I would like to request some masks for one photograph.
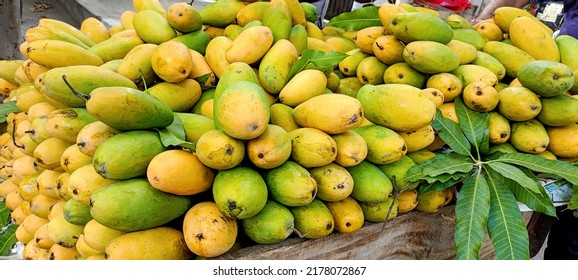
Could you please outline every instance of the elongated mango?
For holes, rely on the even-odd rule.
[[[127,29],[119,32],[113,35],[108,39],[101,42],[88,49],[93,53],[99,56],[105,63],[112,60],[124,58],[127,53],[135,47],[139,45],[144,43],[142,39],[138,35],[134,29]]]
[[[560,53],[557,44],[550,34],[544,31],[538,23],[528,17],[519,17],[511,21],[509,32],[509,37],[513,45],[523,50],[537,60],[546,60],[558,62],[560,61]]]
[[[262,23],[273,31],[274,43],[281,39],[289,39],[291,31],[293,25],[292,23],[291,12],[285,0],[272,0],[266,8],[263,14]]]
[[[260,63],[258,74],[260,83],[266,91],[272,94],[278,94],[286,84],[289,73],[291,68],[298,58],[298,52],[294,45],[289,41],[283,39],[274,44],[264,56]]]
[[[273,43],[273,34],[270,28],[266,26],[254,26],[243,31],[233,40],[232,45],[225,53],[226,58],[229,63],[238,62],[244,62],[248,64],[252,64],[260,60],[267,52]]]
[[[233,41],[229,38],[225,36],[217,36],[210,41],[207,46],[206,51],[205,57],[207,62],[217,77],[217,78],[221,78],[221,77],[229,63],[226,58],[226,53],[228,49],[232,46]]]
[[[26,57],[38,64],[53,68],[77,65],[93,65],[98,66],[103,64],[104,62],[102,58],[88,50],[69,42],[57,40],[36,40],[38,41],[29,42],[26,51]]]
[[[490,41],[483,45],[483,52],[487,53],[495,58],[505,67],[506,71],[506,75],[512,78],[517,78],[517,73],[521,67],[530,62],[535,60],[531,55],[519,48],[502,42],[494,41]]]

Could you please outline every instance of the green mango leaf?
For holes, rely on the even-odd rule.
[[[488,232],[496,255],[496,259],[501,260],[526,260],[530,258],[529,247],[529,238],[528,231],[522,219],[522,216],[516,200],[509,188],[505,186],[504,177],[498,173],[489,168],[485,169],[488,178],[486,178],[490,192],[490,210],[487,225]]]
[[[8,256],[13,248],[17,241],[16,234],[16,230],[18,226],[18,225],[13,223],[4,228],[0,228],[0,256]]]
[[[175,115],[173,122],[168,126],[162,129],[157,129],[159,133],[160,139],[164,147],[168,147],[173,146],[178,146],[186,148],[192,151],[196,150],[195,149],[195,144],[185,140],[185,132],[184,127],[180,118]]]
[[[546,192],[542,184],[539,188],[539,193],[533,192],[522,186],[516,181],[504,178],[504,183],[511,191],[514,195],[517,201],[524,203],[529,208],[537,212],[543,213],[552,217],[556,217],[556,210],[553,204],[551,199]],[[537,180],[534,174],[527,170],[521,170],[529,177]]]
[[[498,173],[504,177],[515,181],[525,188],[534,193],[539,194],[542,187],[538,180],[534,177],[529,177],[521,170],[515,166],[505,163],[492,161],[487,163],[487,166],[494,171]]]
[[[436,117],[432,123],[432,127],[438,132],[438,136],[455,152],[459,154],[467,156],[471,156],[471,145],[458,124],[449,119],[444,117],[439,109],[436,109]]]
[[[0,105],[0,123],[2,123],[6,122],[6,117],[11,113],[20,112],[20,111],[16,106],[16,101],[8,101],[10,102],[2,103]]]
[[[213,73],[210,72],[208,73],[195,78],[193,79],[196,81],[202,86],[204,86],[206,82],[207,82],[212,75]]]
[[[346,30],[360,30],[367,27],[376,26],[382,26],[383,24],[379,18],[378,13],[379,7],[374,5],[369,5],[362,8],[354,10],[350,12],[345,12],[338,15],[332,18],[328,23],[328,25],[345,29]]]
[[[438,183],[445,183],[449,181],[458,182],[470,175],[468,174],[470,173],[457,172],[452,174],[447,174],[447,173],[434,176],[426,176],[423,178],[426,182],[431,184]]]
[[[457,258],[461,260],[475,260],[479,259],[479,251],[484,241],[487,223],[490,211],[490,193],[488,185],[481,172],[477,172],[473,176],[469,177],[464,183],[459,192],[456,203],[455,212],[456,228],[454,238],[456,246]]]
[[[508,163],[525,167],[535,172],[543,172],[558,175],[574,185],[578,185],[578,167],[570,163],[559,160],[551,160],[535,155],[523,153],[508,153],[499,155],[492,161],[496,161]]]
[[[456,115],[459,120],[459,126],[469,141],[475,148],[478,153],[478,159],[480,154],[486,154],[489,149],[489,114],[477,112],[466,107],[460,96],[454,99]]]
[[[409,182],[416,182],[420,180],[425,178],[426,176],[423,172],[424,167],[427,163],[427,161],[413,166],[405,173],[404,180],[408,181]]]
[[[7,208],[4,201],[0,201],[0,228],[1,228],[7,225],[10,220],[10,216],[11,212],[10,209]]]
[[[333,67],[340,62],[349,55],[337,51],[325,52],[317,50],[311,49],[307,49],[302,52],[301,56],[298,61],[294,63],[290,70],[287,80],[288,82],[294,76],[301,71],[307,68],[312,69],[318,69],[322,71],[327,69],[329,67]],[[312,67],[310,63],[314,65]]]
[[[467,156],[452,152],[446,154],[439,154],[432,158],[431,163],[424,167],[423,172],[426,176],[434,177],[443,174],[453,174],[457,172],[464,173],[468,173],[473,169],[474,163],[471,158],[467,157]]]
[[[567,207],[569,209],[574,210],[578,210],[578,186],[574,185],[572,188],[574,193],[573,194]]]

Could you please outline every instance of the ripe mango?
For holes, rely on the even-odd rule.
[[[191,4],[183,2],[179,2],[177,3],[172,3],[168,8],[166,12],[166,17],[167,21],[171,27],[178,31],[182,33],[190,33],[196,31],[201,30],[203,23],[200,13],[194,8]]]
[[[76,141],[79,151],[88,156],[92,157],[97,147],[105,140],[109,137],[119,132],[119,131],[111,127],[100,121],[96,121],[86,125],[78,132]]]
[[[380,37],[386,35],[384,26],[370,26],[372,27],[367,27],[357,31],[356,35],[353,37],[353,41],[358,48],[365,53],[370,55],[374,54],[373,49],[374,42]]]
[[[506,74],[506,70],[504,66],[495,58],[489,54],[481,51],[477,51],[477,53],[476,58],[470,63],[473,64],[478,65],[486,68],[493,72],[497,77],[499,82],[502,78],[504,78]]]
[[[232,40],[225,36],[218,36],[214,38],[207,44],[205,57],[207,62],[217,77],[217,78],[221,78],[227,67],[230,63],[226,60],[226,52],[232,45]]]
[[[261,21],[263,16],[264,11],[268,4],[268,3],[261,1],[250,3],[245,6],[238,11],[236,15],[236,21],[240,26],[244,26],[251,22],[256,20]]]
[[[99,174],[96,171],[91,162],[71,173],[70,177],[68,178],[67,187],[68,191],[67,192],[70,196],[72,198],[83,204],[88,206],[90,201],[91,196],[96,190],[115,182],[116,181],[104,178]]]
[[[248,64],[253,64],[260,60],[267,52],[273,44],[273,34],[271,29],[266,26],[254,26],[244,30],[233,40],[232,45],[226,52],[225,57],[229,63],[238,62],[244,62]]]
[[[357,77],[357,69],[362,60],[370,56],[358,48],[357,49],[351,50],[347,52],[348,56],[339,62],[338,65],[340,72],[344,75],[349,77],[354,76],[352,77]]]
[[[460,79],[462,83],[463,90],[470,84],[477,82],[482,82],[487,85],[493,87],[498,83],[498,77],[490,70],[482,66],[477,65],[473,64],[467,64],[465,65],[461,65],[449,73],[454,75]]]
[[[105,251],[106,246],[111,240],[124,234],[126,232],[116,230],[108,227],[93,219],[85,224],[83,232],[84,241],[86,244],[88,246],[94,250],[101,252]],[[80,242],[80,238],[77,243]]]
[[[375,85],[384,83],[384,73],[388,67],[387,65],[380,61],[377,57],[373,56],[369,56],[360,61],[357,67],[356,71],[356,75],[359,80],[362,84],[370,84]]]
[[[412,131],[428,124],[434,119],[435,115],[436,106],[431,99],[418,88],[412,86],[401,84],[386,84],[382,85],[364,85],[358,92],[358,99],[363,106],[366,118],[374,124],[382,125],[396,131]],[[405,118],[398,118],[401,114]],[[382,108],[390,108],[387,110],[382,110]]]
[[[363,226],[364,222],[364,213],[359,203],[354,199],[350,197],[347,197],[343,199],[338,201],[328,201],[324,202],[324,203],[331,213],[333,217],[334,221],[334,229],[339,232],[347,234],[355,232],[359,230]]]
[[[154,52],[151,58],[151,62],[152,68],[159,78],[167,82],[174,82],[174,83],[182,81],[190,75],[193,67],[193,62],[191,53],[188,47],[184,44],[177,41],[165,41],[167,42],[160,43],[158,47]]]
[[[555,41],[559,50],[560,54],[560,62],[567,65],[574,71],[578,69],[578,39],[568,35],[561,35],[556,37]]]
[[[157,227],[149,229],[124,234],[114,239],[112,239],[105,249],[105,255],[107,260],[186,260],[192,258],[192,253],[187,247],[182,231],[169,227]]]
[[[286,239],[294,232],[294,218],[288,207],[272,200],[267,200],[266,204],[259,213],[252,217],[244,219],[240,221],[244,232],[251,240],[261,244],[274,244]],[[263,2],[254,2],[258,4]]]
[[[47,132],[53,137],[56,137],[64,141],[73,143],[76,142],[78,132],[86,125],[95,121],[96,121],[96,118],[90,114],[88,110],[84,108],[70,108],[66,109],[59,109],[51,112],[47,117],[47,121],[45,124]]]
[[[489,112],[489,122],[488,126],[489,130],[489,139],[490,143],[494,144],[498,144],[505,143],[509,138],[511,133],[511,129],[510,124],[507,118],[506,118],[497,111]]]
[[[374,42],[372,47],[374,55],[381,61],[387,65],[392,65],[399,62],[403,62],[403,50],[405,46],[399,39],[392,35],[386,35],[377,38]]]
[[[531,120],[519,122],[515,122],[511,124],[511,135],[509,141],[517,150],[526,153],[531,153],[533,154],[543,152],[548,146],[549,142],[549,138],[546,129],[542,123],[535,119],[531,119]]]
[[[500,114],[501,114],[508,119],[514,121],[524,121],[529,120],[537,116],[541,110],[542,106],[539,97],[532,91],[524,87],[507,87],[499,92],[500,100],[497,107]]]
[[[49,237],[54,243],[67,248],[74,248],[79,236],[82,233],[84,226],[77,225],[70,223],[65,219],[63,214],[51,219],[48,223],[48,233]]]
[[[151,59],[158,46],[159,45],[147,43],[136,46],[127,53],[122,59],[116,71],[118,73],[128,78],[136,84],[139,89],[144,89],[145,84],[150,85],[154,82],[157,77],[152,67]]]
[[[202,90],[201,86],[195,79],[188,78],[177,83],[160,82],[149,88],[148,89],[148,93],[154,96],[169,107],[174,112],[183,112],[188,111],[197,103],[201,96]]]
[[[177,35],[175,30],[169,23],[166,17],[154,11],[150,10],[145,10],[136,12],[133,18],[133,25],[134,29],[138,35],[144,42],[149,43],[156,44],[160,44],[176,37]]]
[[[494,110],[498,104],[500,97],[498,91],[492,86],[481,81],[468,84],[464,89],[462,94],[463,102],[468,108],[478,112],[488,112]]]
[[[513,45],[523,50],[537,60],[547,60],[556,62],[560,62],[560,53],[556,43],[550,32],[546,32],[541,26],[541,24],[528,17],[518,17],[511,21],[509,32],[509,37]]]
[[[559,158],[573,158],[578,156],[578,124],[570,124],[570,125],[559,127],[548,127],[546,128],[550,142],[548,148],[548,150],[555,154]]]
[[[418,12],[411,12],[403,13],[403,12],[392,15],[389,21],[389,29],[394,36],[404,42],[409,43],[415,41],[431,41],[446,44],[452,40],[454,34],[452,28],[441,18],[431,14]]]
[[[245,153],[245,147],[243,141],[230,136],[221,130],[211,130],[201,135],[196,144],[196,150],[197,156],[202,163],[213,169],[227,169],[232,168],[240,164],[244,157]]]
[[[349,130],[339,134],[331,135],[337,145],[337,155],[335,159],[335,162],[344,167],[348,167],[353,166],[358,164],[366,158],[368,153],[368,149],[366,141],[363,137],[353,130]]]
[[[214,202],[210,201],[197,203],[186,212],[183,222],[183,232],[187,246],[191,252],[199,256],[207,258],[215,257],[223,254],[233,247],[237,238],[238,232],[238,225],[236,220],[228,217],[222,213]]]
[[[93,159],[93,165],[97,172],[105,178],[115,180],[122,180],[142,176],[146,174],[146,169],[153,157],[165,150],[159,138],[158,132],[154,131],[136,130],[118,133],[108,138],[97,147]],[[139,145],[130,144],[138,142]]]
[[[552,37],[553,30],[543,23],[537,18],[531,14],[527,11],[523,9],[515,7],[503,6],[505,7],[500,7],[495,10],[492,16],[493,22],[501,28],[504,33],[510,33],[510,26],[513,20],[519,17],[527,17],[531,19],[535,22],[539,24],[544,31]]]
[[[338,134],[359,126],[363,117],[363,108],[360,102],[356,99],[347,95],[335,94],[325,94],[313,97],[295,107],[292,114],[293,118],[298,125],[302,127],[310,127],[319,129],[329,134]]]
[[[398,62],[388,67],[383,74],[383,79],[384,83],[389,84],[405,84],[413,86],[419,88],[423,88],[427,80],[428,76],[425,74],[415,69],[405,62]]]
[[[317,193],[316,197],[324,201],[339,201],[348,197],[353,190],[354,184],[353,178],[345,168],[336,163],[330,163],[330,164],[320,167],[313,168],[309,170],[311,175],[317,183]]]
[[[441,91],[444,97],[444,102],[449,102],[453,101],[455,97],[461,94],[463,86],[462,81],[456,76],[450,73],[438,73],[440,74],[435,74],[429,77],[426,83],[426,88],[433,88],[437,89]]]
[[[276,103],[270,106],[270,120],[271,124],[277,125],[281,127],[286,131],[289,132],[298,128],[299,128],[292,116],[293,108],[289,106],[282,103]]]
[[[263,177],[266,183],[271,198],[277,202],[289,207],[309,205],[317,195],[317,181],[312,177],[310,172],[304,167],[294,161],[288,160],[279,166],[265,171]]]
[[[292,147],[291,158],[298,163],[307,168],[322,166],[332,162],[336,157],[337,150],[336,143],[330,135],[316,128],[309,128],[303,127],[291,131],[289,134],[292,140]]]
[[[238,0],[224,0],[210,3],[204,6],[198,10],[202,18],[203,24],[212,26],[217,27],[225,27],[235,21],[238,12],[248,4]]]
[[[547,126],[566,126],[578,122],[578,99],[577,99],[563,93],[562,95],[550,97],[544,97],[540,99],[542,106],[541,112],[537,115],[537,119],[543,124]]]
[[[506,71],[506,75],[512,78],[516,78],[519,70],[526,64],[535,60],[531,55],[521,49],[514,46],[501,42],[495,41],[491,41],[484,44],[483,48],[483,52],[487,53],[495,58],[505,67]]]
[[[192,203],[190,197],[174,195],[160,191],[151,186],[146,179],[132,179],[116,182],[100,189],[93,193],[90,199],[90,213],[95,220],[105,226],[119,231],[130,232],[153,228],[163,225],[182,215],[191,207]]]
[[[390,28],[389,26],[390,20],[392,16],[398,13],[404,13],[409,11],[405,9],[405,8],[399,5],[397,5],[389,3],[384,3],[379,7],[378,12],[378,16],[382,24],[385,28],[387,34],[391,34]]]
[[[245,145],[247,152],[247,156],[252,163],[259,168],[266,169],[274,168],[282,164],[289,159],[292,150],[291,145],[291,139],[287,131],[286,131],[280,126],[272,124],[268,124],[266,130],[259,136],[246,142]]]
[[[95,45],[88,49],[91,52],[99,56],[104,62],[108,62],[117,59],[121,59],[131,50],[135,47],[144,43],[145,43],[139,36],[134,29],[127,29],[119,32],[113,35],[108,39],[101,42]]]
[[[467,64],[471,63],[476,57],[478,52],[476,48],[470,44],[457,40],[452,40],[446,45],[448,46],[456,53],[457,53],[460,58],[460,65]]]
[[[263,12],[262,22],[264,26],[266,26],[270,28],[273,34],[273,44],[282,39],[289,39],[291,31],[293,24],[292,18],[291,11],[285,0],[271,0]]]
[[[374,164],[368,161],[362,161],[359,165],[346,168],[353,178],[354,182],[354,187],[350,196],[359,202],[376,203],[388,201],[387,200],[393,190],[393,186],[390,179]]]

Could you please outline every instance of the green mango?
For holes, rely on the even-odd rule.
[[[456,40],[460,41],[473,45],[478,51],[482,50],[482,49],[484,45],[489,40],[484,35],[477,31],[473,29],[469,29],[465,28],[467,29],[454,29],[453,32],[453,39]]]
[[[393,186],[390,179],[374,164],[368,161],[362,161],[357,165],[346,168],[353,178],[354,182],[354,186],[353,191],[350,196],[360,202],[375,203],[386,202],[393,190]]]
[[[241,220],[241,224],[244,232],[251,240],[261,244],[273,244],[284,240],[292,234],[294,230],[294,218],[288,207],[285,206],[273,200],[268,200],[260,212],[252,217]]]
[[[252,217],[261,211],[266,204],[268,195],[267,186],[264,180],[258,172],[250,168],[242,166],[238,166],[231,169],[224,170],[220,170],[215,177],[212,188],[213,197],[220,210],[228,217],[238,219],[244,219]]]
[[[90,213],[95,221],[105,226],[118,231],[129,232],[138,231],[158,227],[167,223],[177,218],[185,213],[192,205],[192,199],[187,196],[181,196],[163,192],[155,188],[149,183],[147,179],[133,179],[117,182],[99,189],[92,194],[90,201]]]
[[[578,39],[568,35],[561,35],[556,37],[555,41],[557,45],[560,52],[560,62],[567,65],[573,70],[578,70]]]
[[[206,48],[211,39],[208,33],[202,30],[195,31],[178,36],[170,40],[180,42],[186,45],[190,49],[195,50],[205,56]]]
[[[108,179],[119,180],[123,180],[146,175],[147,168],[152,158],[166,149],[161,142],[158,132],[154,131],[136,130],[118,133],[108,138],[98,146],[93,157],[93,165],[99,174]]]
[[[415,41],[406,45],[402,55],[405,62],[415,69],[426,74],[433,74],[449,72],[457,68],[460,64],[460,58],[458,54],[448,46],[444,44],[432,41]]]
[[[428,13],[418,12],[408,12],[406,13],[399,13],[392,16],[389,23],[389,29],[394,36],[405,43],[409,43],[415,41],[434,41],[442,44],[446,44],[450,42],[454,35],[452,27],[449,24],[439,17]]]
[[[185,140],[194,144],[198,141],[198,140],[204,133],[215,129],[214,121],[209,118],[199,114],[179,112],[180,113],[175,113],[175,117],[179,117],[184,127],[185,133]]]
[[[172,39],[176,37],[177,33],[169,23],[166,17],[154,11],[150,10],[143,10],[135,13],[133,19],[133,25],[135,30],[138,35],[144,42],[148,43],[157,44],[157,45]]]
[[[517,77],[520,83],[525,87],[533,91],[537,94],[543,97],[549,97],[561,95],[572,88],[575,81],[574,72],[570,67],[562,63],[558,62],[542,60],[537,60],[528,63],[520,68],[517,74]]]
[[[47,121],[45,124],[46,131],[52,136],[68,142],[75,143],[79,132],[84,126],[98,120],[89,113],[87,109],[83,108],[66,108],[64,109],[58,109],[49,113],[47,117]]]
[[[317,183],[308,170],[294,161],[287,161],[279,166],[266,171],[263,176],[267,185],[269,193],[272,199],[286,206],[303,206],[311,203],[316,196],[317,190]]]
[[[87,224],[92,218],[89,205],[84,204],[73,198],[67,200],[65,204],[63,209],[64,215],[65,220],[72,224],[77,225],[83,226]]]
[[[246,3],[238,0],[221,0],[210,3],[198,10],[199,14],[200,14],[203,21],[203,24],[216,27],[224,27],[235,22],[238,12],[247,5]]]
[[[319,14],[317,6],[307,2],[301,2],[300,0],[300,3],[305,13],[306,20],[310,22],[316,22],[318,18]]]

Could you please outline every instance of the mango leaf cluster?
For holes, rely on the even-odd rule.
[[[578,167],[560,160],[549,160],[536,155],[523,153],[503,153],[499,152],[489,153],[489,114],[469,110],[459,96],[455,102],[459,124],[443,116],[438,109],[436,118],[432,124],[440,137],[452,151],[437,156],[411,168],[406,175],[406,179],[413,182],[422,181],[420,192],[424,192],[458,186],[458,194],[455,208],[456,220],[455,240],[458,259],[479,259],[479,252],[485,237],[488,233],[498,259],[529,259],[529,238],[518,204],[523,203],[534,211],[556,217],[555,207],[535,174],[546,174],[550,177],[559,177],[574,185],[578,185]],[[578,198],[574,194],[569,208],[578,206]]]

